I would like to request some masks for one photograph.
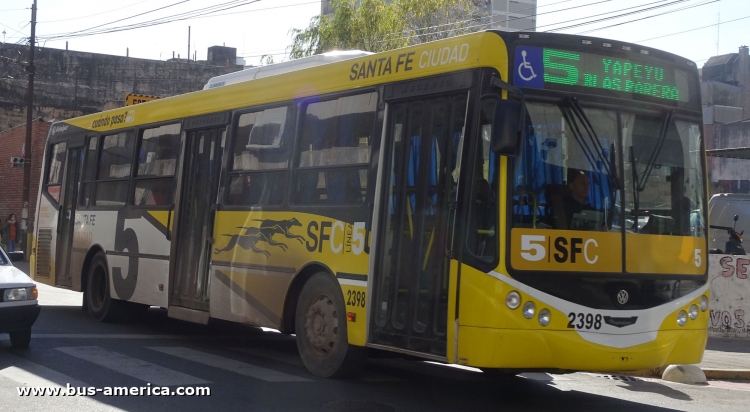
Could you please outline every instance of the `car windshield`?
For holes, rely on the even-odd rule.
[[[698,124],[675,119],[671,113],[660,116],[649,116],[622,111],[583,107],[573,98],[558,104],[529,103],[523,151],[516,163],[513,188],[513,227],[562,229],[567,230],[625,231],[633,233],[690,236],[702,236],[701,221],[705,224],[702,164],[700,160],[700,129]]]

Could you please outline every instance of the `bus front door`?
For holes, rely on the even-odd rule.
[[[379,233],[374,284],[374,296],[369,339],[370,344],[425,354],[440,358],[446,357],[446,337],[449,296],[448,292],[451,264],[445,253],[452,223],[451,205],[455,204],[460,151],[467,100],[467,92],[442,97],[389,103],[387,138],[384,147],[387,171],[383,179],[379,219]]]
[[[199,323],[206,323],[208,319],[210,288],[210,266],[214,224],[221,162],[226,129],[222,128],[187,131],[184,143],[185,151],[175,215],[176,227],[170,265],[172,272],[170,276],[170,301],[169,316]]]
[[[66,167],[63,185],[61,193],[58,215],[57,238],[57,253],[55,261],[55,284],[58,286],[72,287],[72,277],[70,271],[71,256],[73,252],[75,218],[83,161],[84,147],[70,148],[67,152]]]

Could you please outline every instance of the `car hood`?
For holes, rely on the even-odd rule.
[[[17,287],[26,287],[35,285],[31,278],[18,268],[10,265],[3,266],[0,266],[0,287],[1,289]]]

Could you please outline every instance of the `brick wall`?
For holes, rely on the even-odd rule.
[[[5,221],[10,213],[15,213],[20,223],[22,214],[23,200],[23,181],[24,169],[12,167],[9,158],[21,156],[26,136],[26,124],[0,132],[0,220]],[[44,147],[51,123],[37,119],[32,122],[32,142],[31,163],[23,167],[31,167],[30,196],[29,209],[28,232],[33,231],[35,219],[36,205],[42,164],[42,160]],[[30,155],[27,150],[26,157]]]

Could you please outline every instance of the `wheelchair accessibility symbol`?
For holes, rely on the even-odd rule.
[[[527,54],[527,50],[522,50],[521,53],[523,61],[519,64],[518,69],[518,75],[525,81],[530,81],[537,77],[535,73],[532,65],[526,60]]]
[[[544,77],[543,54],[543,49],[540,47],[520,46],[515,51],[515,62],[514,64],[516,68],[513,81],[514,85],[522,87],[537,88],[544,88]]]

